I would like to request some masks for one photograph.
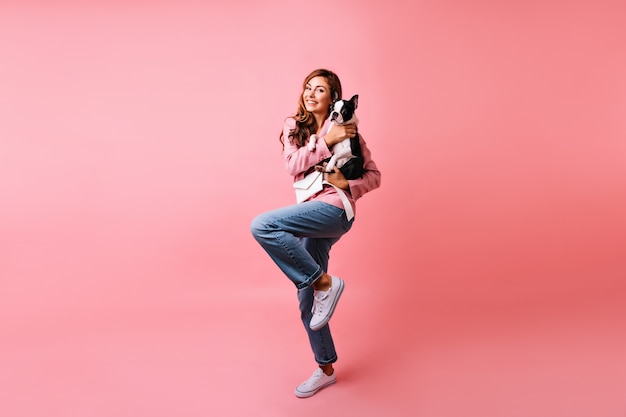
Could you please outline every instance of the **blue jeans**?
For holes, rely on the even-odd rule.
[[[314,331],[309,328],[313,299],[313,289],[310,285],[328,270],[329,253],[331,248],[351,227],[354,220],[348,221],[343,209],[318,201],[310,201],[270,211],[257,216],[251,223],[251,233],[288,278],[292,281],[298,290],[298,295],[301,318],[307,333],[317,363],[323,365],[335,362],[337,358],[333,341],[328,324],[320,330]]]

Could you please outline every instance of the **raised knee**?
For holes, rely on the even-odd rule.
[[[261,234],[268,229],[267,224],[263,219],[263,215],[257,215],[252,221],[250,225],[250,230],[253,236],[257,237]]]

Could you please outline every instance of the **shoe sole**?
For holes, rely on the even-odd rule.
[[[295,395],[299,398],[307,398],[312,396],[322,389],[336,382],[336,379],[329,381],[323,385],[312,391],[306,392],[302,392],[298,391],[298,389],[295,390]]]
[[[311,330],[316,331],[322,328],[327,325],[331,318],[334,313],[337,304],[339,299],[343,292],[345,285],[343,280],[339,278],[339,288],[337,294],[330,307],[329,313],[326,319],[314,327],[310,325],[309,326]]]

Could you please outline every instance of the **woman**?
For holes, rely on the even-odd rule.
[[[324,174],[326,183],[321,191],[301,203],[270,211],[256,217],[251,224],[251,231],[254,237],[297,288],[302,321],[307,332],[315,360],[319,366],[310,378],[297,387],[295,393],[299,397],[313,396],[318,390],[335,382],[333,363],[337,360],[334,344],[328,324],[344,287],[343,279],[327,274],[330,248],[352,227],[356,199],[379,186],[381,176],[364,141],[360,138],[361,149],[364,160],[364,175],[360,178],[348,181],[336,166],[333,172]],[[342,126],[335,125],[330,129],[329,115],[333,101],[342,97],[341,80],[330,70],[320,69],[314,71],[305,78],[297,112],[294,116],[286,119],[280,138],[287,171],[296,181],[302,179],[311,168],[332,155],[331,149],[333,145],[357,134],[355,123]],[[315,149],[311,150],[306,144],[313,133],[317,139]]]

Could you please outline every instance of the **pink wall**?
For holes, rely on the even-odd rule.
[[[379,293],[372,303],[382,308],[390,336],[404,330],[416,302],[435,320],[469,312],[488,321],[505,309],[577,316],[577,305],[617,306],[608,320],[623,324],[626,265],[626,117],[626,31],[623,2],[464,2],[450,1],[335,2],[237,1],[229,2],[108,2],[87,6],[72,2],[3,1],[0,5],[0,316],[7,340],[36,343],[48,329],[91,317],[123,316],[136,308],[157,315],[172,304],[202,303],[217,290],[228,299],[261,286],[292,295],[287,283],[249,236],[248,225],[255,213],[293,202],[289,179],[284,172],[277,137],[284,117],[294,112],[302,78],[313,68],[328,67],[341,75],[345,95],[359,94],[361,129],[383,174],[383,187],[360,201],[357,225],[336,248],[330,264],[366,297]]]

